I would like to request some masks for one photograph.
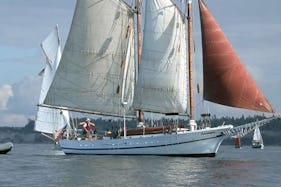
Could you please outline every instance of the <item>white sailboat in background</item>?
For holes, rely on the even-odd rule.
[[[264,149],[264,146],[262,136],[259,128],[256,124],[256,127],[255,127],[253,136],[252,145],[253,148],[257,148]]]
[[[46,63],[45,68],[38,74],[43,76],[41,91],[39,99],[39,104],[42,104],[46,96],[55,74],[61,58],[61,42],[59,36],[58,24],[50,33],[40,45],[46,58]],[[60,110],[49,108],[39,106],[38,109],[35,124],[35,130],[42,133],[49,138],[53,139],[53,135],[56,131],[61,129],[65,127],[65,125],[69,123],[69,112],[66,110]]]
[[[227,136],[227,131],[233,128],[232,124],[198,129],[194,117],[192,70],[192,43],[191,36],[192,32],[191,14],[192,6],[191,1],[187,2],[186,14],[173,0],[151,0],[143,1],[143,13],[140,14],[139,0],[136,11],[123,1],[111,0],[77,0],[76,6],[69,35],[58,67],[50,88],[40,107],[106,116],[110,116],[124,118],[123,132],[116,138],[107,138],[101,137],[94,140],[84,140],[79,137],[76,132],[60,139],[59,144],[63,152],[67,154],[85,154],[152,155],[215,156],[221,143]],[[236,107],[266,112],[273,112],[271,107],[242,64],[203,1],[198,0],[201,20],[203,53],[204,83],[204,98],[215,103]],[[171,115],[178,115],[189,116],[190,123],[182,127],[176,122],[166,127],[162,127],[162,132],[154,131],[156,127],[147,128],[147,124],[140,120],[141,128],[132,130],[126,128],[126,118],[130,116],[136,116],[136,111],[150,112]],[[143,42],[138,42],[138,48],[135,53],[135,32],[139,41],[141,41],[141,29],[135,30],[134,17],[138,18],[138,27],[143,21]],[[141,15],[145,15],[145,19],[140,21]],[[140,118],[142,112],[138,112]]]

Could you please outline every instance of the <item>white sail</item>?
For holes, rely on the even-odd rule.
[[[184,19],[178,10],[171,1],[150,0],[146,1],[145,12],[144,32],[143,37],[143,51],[138,80],[135,94],[134,107],[141,110],[163,113],[186,113],[187,109],[187,68],[186,57],[187,53],[186,46],[186,25]]]
[[[47,108],[43,107],[39,107],[38,109],[37,116],[35,123],[35,131],[51,134],[53,134],[56,130],[63,129],[69,122],[69,112],[65,110],[60,110]]]
[[[55,73],[61,58],[61,46],[58,31],[58,26],[56,26],[50,34],[46,38],[41,44],[42,49],[46,57],[46,65],[44,69],[43,79],[42,82],[41,91],[39,99],[39,104],[42,104],[50,87],[50,86],[55,75]],[[60,110],[47,108],[38,106],[37,116],[35,123],[35,131],[47,133],[52,133],[56,130],[60,129],[64,127],[66,123],[64,119],[69,119],[69,115],[67,111],[61,112]],[[64,118],[63,115],[61,115],[64,114]]]
[[[70,31],[56,75],[44,102],[45,104],[55,106],[61,106],[69,108],[95,112],[94,113],[123,116],[122,99],[128,103],[127,106],[130,107],[132,102],[135,77],[134,46],[132,38],[134,37],[133,33],[133,13],[122,1],[102,0],[77,0],[76,7]],[[126,80],[126,88],[121,87]],[[125,65],[127,69],[124,76]]]
[[[44,41],[42,41],[41,46],[46,58],[46,66],[45,66],[43,78],[41,91],[39,101],[40,104],[42,104],[46,96],[51,84],[54,77],[61,58],[61,47],[58,30],[58,26],[56,26],[52,32],[48,35]]]
[[[260,142],[262,143],[263,140],[262,139],[261,133],[259,127],[256,126],[255,131],[254,129],[253,141]]]
[[[259,127],[256,125],[254,132],[252,143],[252,147],[255,148],[259,148],[263,149],[264,147],[263,141]]]

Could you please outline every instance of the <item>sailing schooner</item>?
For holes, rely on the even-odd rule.
[[[106,116],[123,117],[124,123],[123,130],[117,138],[106,138],[102,137],[95,140],[86,140],[76,137],[76,132],[60,139],[59,144],[62,150],[67,154],[87,154],[150,155],[215,156],[221,143],[227,136],[227,131],[233,128],[232,124],[198,129],[194,117],[192,69],[192,45],[191,38],[192,30],[191,25],[192,5],[191,1],[186,2],[186,14],[181,10],[173,0],[151,0],[143,1],[145,11],[140,15],[139,3],[136,10],[123,1],[109,0],[77,0],[71,27],[61,60],[44,101],[40,106],[59,110],[65,110]],[[201,21],[203,53],[204,85],[204,99],[216,103],[234,107],[243,108],[265,112],[273,112],[272,108],[243,65],[212,15],[203,0],[198,0]],[[126,117],[131,116],[136,116],[136,111],[157,113],[161,114],[189,116],[190,123],[184,127],[180,127],[173,123],[167,130],[157,131],[151,127],[146,129],[144,122],[140,120],[140,125],[143,133],[130,133],[126,126]],[[138,43],[138,58],[135,58],[135,35],[134,18],[137,17],[140,21],[140,16],[144,16],[143,27],[142,44]],[[139,43],[142,37],[137,37]]]

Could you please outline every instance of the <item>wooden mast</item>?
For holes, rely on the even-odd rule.
[[[138,66],[138,71],[141,63],[142,49],[142,40],[141,23],[141,0],[136,0],[137,10],[137,54]],[[143,117],[143,113],[140,109],[138,112],[138,121],[141,122],[143,121],[144,115]]]
[[[193,88],[193,74],[192,69],[193,71],[192,62],[192,4],[191,0],[189,0],[187,4],[187,13],[188,29],[188,33],[187,31],[188,37],[188,57],[189,75],[189,92],[190,110],[190,120],[194,120],[194,105]]]

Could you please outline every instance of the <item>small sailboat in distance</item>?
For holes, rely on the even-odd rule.
[[[257,124],[256,127],[255,127],[253,136],[252,145],[253,148],[257,148],[264,149],[263,139],[259,128]]]

